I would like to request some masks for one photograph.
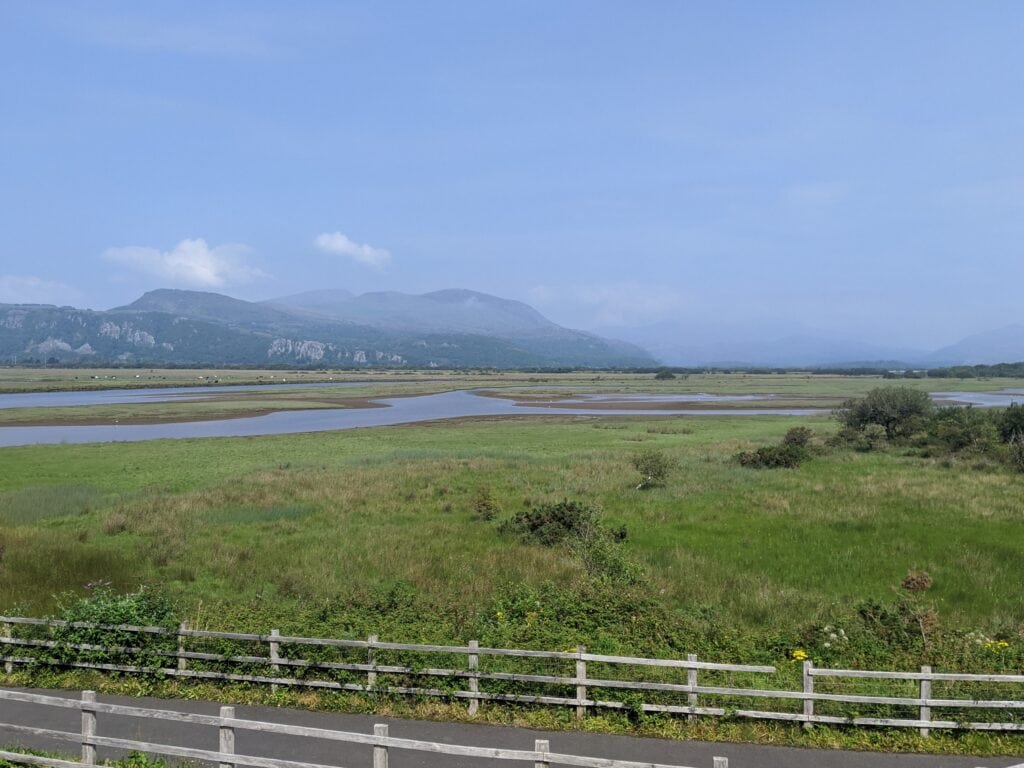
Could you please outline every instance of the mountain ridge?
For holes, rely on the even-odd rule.
[[[630,367],[656,364],[648,352],[629,344],[563,328],[536,314],[538,327],[551,326],[549,333],[496,335],[423,322],[418,328],[356,322],[270,302],[251,302],[212,292],[159,289],[145,293],[132,303],[104,311],[42,305],[0,304],[0,360],[78,363],[85,361],[142,364],[278,364],[335,367],[489,367],[493,368],[556,367]],[[426,301],[456,302],[469,296],[488,305],[501,306],[509,300],[456,290]],[[520,312],[536,310],[521,304]]]

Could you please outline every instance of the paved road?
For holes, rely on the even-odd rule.
[[[730,768],[976,768],[1002,768],[1022,762],[1022,758],[984,758],[879,754],[701,742],[686,742],[575,732],[544,732],[512,727],[415,721],[373,716],[331,714],[279,708],[237,706],[236,717],[339,730],[372,733],[374,723],[388,723],[392,737],[512,749],[532,749],[535,738],[549,738],[552,752],[646,761],[711,768],[713,756],[729,757]],[[371,765],[371,747],[250,732],[237,732],[236,752],[355,768]],[[218,740],[216,728],[118,716],[98,714],[98,734],[206,749],[217,749]],[[79,711],[0,700],[0,722],[77,732],[81,724]],[[474,768],[485,765],[521,766],[516,762],[479,760],[391,749],[389,758],[393,768]],[[194,713],[217,714],[220,706],[216,703],[103,695],[99,701]],[[72,744],[14,735],[0,727],[0,743],[12,743],[65,753],[78,751]],[[77,697],[75,692],[33,691],[44,694]],[[100,756],[114,756],[119,753],[100,749]]]

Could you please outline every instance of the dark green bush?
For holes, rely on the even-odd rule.
[[[1000,413],[997,420],[997,426],[1000,439],[1005,443],[1010,443],[1016,435],[1024,438],[1024,404],[1013,403]]]
[[[742,466],[752,468],[796,468],[809,456],[806,448],[796,445],[781,444],[772,446],[766,446],[753,451],[740,452],[736,458]]]
[[[641,481],[637,487],[637,490],[663,485],[675,463],[659,449],[647,448],[632,457],[631,461],[634,467],[641,475]]]
[[[845,426],[860,430],[874,423],[885,429],[887,439],[891,441],[900,438],[907,437],[923,427],[927,418],[934,410],[934,405],[926,392],[899,386],[888,386],[871,390],[864,398],[848,400],[834,413]]]
[[[531,509],[518,512],[510,519],[503,522],[499,529],[502,533],[515,535],[525,542],[536,543],[546,546],[556,546],[568,541],[588,539],[596,535],[600,526],[598,513],[594,509],[575,501],[564,500],[556,503],[540,505]]]

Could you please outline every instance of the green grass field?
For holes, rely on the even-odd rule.
[[[612,417],[599,413],[581,418],[558,416],[474,419],[320,434],[0,448],[0,613],[48,615],[98,581],[125,592],[146,584],[166,592],[195,627],[341,637],[380,635],[382,639],[562,649],[584,642],[593,652],[663,655],[697,652],[703,659],[776,664],[782,678],[800,676],[791,653],[804,648],[819,665],[907,669],[926,663],[962,671],[1019,671],[1024,659],[1023,475],[980,454],[929,458],[904,447],[864,453],[824,445],[839,426],[829,417],[668,416]],[[805,376],[698,376],[655,383],[650,375],[448,375],[375,381],[330,396],[367,397],[480,386],[502,393],[655,392],[775,393],[781,401],[836,402],[879,386],[879,379]],[[499,525],[519,511],[567,499],[595,507],[607,525],[629,531],[615,551],[642,572],[628,583],[595,575],[575,550],[527,543],[500,533]],[[1003,753],[1021,748],[1017,739],[976,734],[921,741],[912,735],[805,733],[782,726],[657,721],[638,726],[664,735],[890,749]],[[814,456],[797,469],[754,470],[738,465],[736,452],[775,443],[797,424],[814,429]],[[172,418],[204,409],[306,407],[329,393],[312,388],[197,404],[123,406],[127,414],[163,412]],[[652,447],[676,462],[664,486],[640,491],[631,458]],[[1019,381],[907,381],[926,389],[1001,389]],[[549,727],[566,727],[557,714],[504,713],[497,707],[487,717]],[[277,702],[360,709],[368,704],[295,692]],[[911,570],[929,572],[934,584],[926,594],[908,599],[897,587]],[[17,677],[17,684],[133,686],[132,682]],[[455,708],[389,704],[408,714],[460,718]],[[831,647],[824,643],[824,626],[844,627],[850,642]],[[587,727],[615,730],[634,728],[626,720],[593,718]],[[268,693],[200,689],[241,702]],[[925,639],[914,623],[921,615],[938,626]],[[82,408],[71,419],[106,418],[101,409]],[[480,519],[480,498],[489,498],[493,519]],[[196,695],[171,683],[164,693]],[[1006,642],[995,651],[978,637]]]
[[[712,606],[740,629],[789,631],[864,598],[887,599],[908,569],[926,569],[936,580],[931,594],[943,615],[963,627],[1021,624],[1024,611],[1018,576],[1024,563],[1024,541],[1019,534],[1024,479],[1004,470],[902,456],[897,453],[828,453],[795,470],[754,471],[740,467],[730,458],[741,448],[776,441],[792,424],[808,424],[824,435],[835,428],[830,420],[777,417],[587,418],[550,417],[473,421],[310,435],[3,449],[0,605],[36,614],[54,608],[54,594],[105,578],[127,588],[140,583],[164,584],[188,604],[315,603],[336,599],[356,600],[399,584],[410,585],[424,601],[473,612],[495,597],[504,583],[568,583],[586,576],[559,551],[508,541],[493,523],[473,519],[473,498],[484,486],[492,491],[503,517],[540,502],[572,498],[599,507],[609,523],[628,526],[625,550],[647,570],[652,588],[666,607]],[[630,458],[638,449],[655,446],[679,463],[665,487],[638,492]]]

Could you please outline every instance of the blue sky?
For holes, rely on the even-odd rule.
[[[461,286],[528,301],[559,322],[588,328],[678,320],[681,331],[699,319],[737,327],[819,328],[876,342],[936,347],[969,333],[1024,320],[1019,291],[1024,275],[1024,8],[1020,2],[521,2],[69,3],[3,0],[0,14],[0,301],[43,301],[104,308],[128,302],[147,289],[170,286],[215,290],[251,300],[316,288],[421,291]]]

